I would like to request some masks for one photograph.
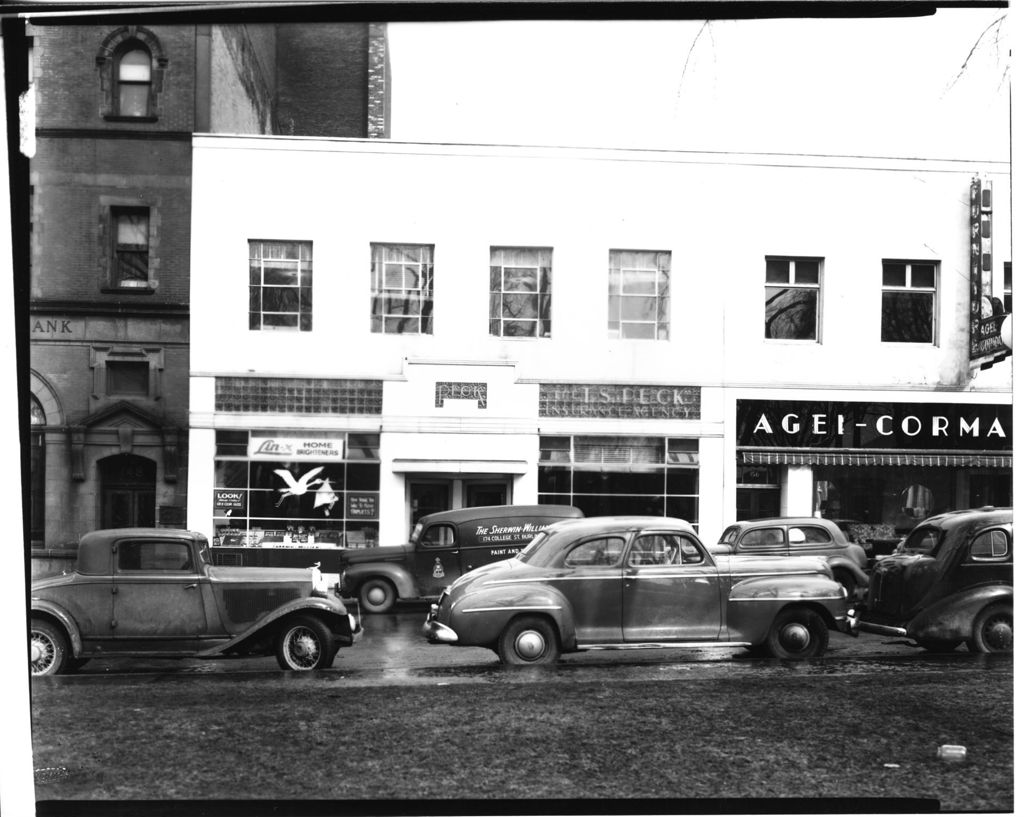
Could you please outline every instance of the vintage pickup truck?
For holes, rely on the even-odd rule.
[[[75,571],[35,581],[31,589],[30,667],[33,677],[75,670],[92,657],[216,658],[274,654],[283,670],[303,671],[330,667],[339,648],[352,645],[361,627],[338,597],[329,592],[318,568],[244,568],[211,566],[207,539],[202,534],[183,530],[138,528],[91,531],[80,539]]]

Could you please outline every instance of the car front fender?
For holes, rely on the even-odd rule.
[[[562,645],[575,645],[575,629],[571,606],[566,598],[558,591],[545,585],[521,584],[486,587],[461,597],[453,604],[447,623],[458,635],[458,643],[462,645],[491,647],[495,644],[506,626],[514,617],[524,614],[536,614],[548,617],[555,623]]]
[[[834,574],[837,570],[845,570],[853,576],[859,588],[865,588],[869,586],[870,578],[866,572],[852,559],[846,556],[831,556],[826,559],[828,564],[832,569]]]
[[[51,601],[37,598],[31,598],[31,614],[40,613],[56,619],[68,635],[73,657],[79,657],[82,651],[82,640],[78,627],[70,613],[61,606]]]
[[[400,564],[384,562],[370,562],[362,564],[356,564],[344,567],[344,577],[342,581],[342,589],[346,596],[354,596],[359,586],[368,579],[375,578],[383,578],[389,580],[395,587],[399,599],[414,599],[419,596],[412,576],[406,568]]]
[[[906,626],[908,636],[919,641],[957,641],[970,638],[974,621],[980,611],[991,603],[1003,601],[1013,604],[1013,586],[1001,584],[993,584],[971,588],[949,595],[931,605],[913,617]]]
[[[344,606],[338,601],[314,596],[295,600],[281,606],[257,621],[244,631],[227,641],[196,654],[200,657],[204,657],[222,654],[230,651],[241,643],[272,628],[285,617],[295,613],[309,613],[324,621],[343,646],[351,646],[356,636],[352,623],[352,619]]]

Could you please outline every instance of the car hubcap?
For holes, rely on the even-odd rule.
[[[53,648],[49,641],[38,635],[34,635],[31,642],[30,649],[30,659],[33,672],[44,672],[52,661],[53,652]]]
[[[294,659],[299,665],[309,665],[315,662],[318,652],[316,640],[307,632],[299,632],[293,637],[291,647],[291,652]]]
[[[379,605],[383,603],[385,599],[385,593],[383,589],[377,586],[374,586],[368,590],[366,597],[369,602],[374,605]]]
[[[986,633],[986,641],[993,650],[1008,650],[1012,648],[1013,639],[1012,632],[1012,622],[1004,619],[997,619],[989,622]]]
[[[810,644],[811,636],[807,627],[798,623],[790,623],[781,629],[779,640],[783,647],[790,651],[797,652],[804,650]]]
[[[543,636],[539,633],[530,629],[518,635],[515,641],[515,648],[518,655],[525,660],[535,660],[541,656],[544,652],[546,647],[546,642]]]

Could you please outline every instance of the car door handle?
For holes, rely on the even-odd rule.
[[[198,585],[197,583],[194,583],[184,586],[184,589],[188,590],[191,589],[196,589]]]

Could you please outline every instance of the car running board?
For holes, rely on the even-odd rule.
[[[628,650],[651,649],[681,648],[732,647],[743,647],[750,646],[752,642],[746,641],[731,641],[727,642],[717,641],[696,641],[694,642],[651,642],[620,644],[596,644],[576,645],[576,649],[580,651],[595,650]]]

